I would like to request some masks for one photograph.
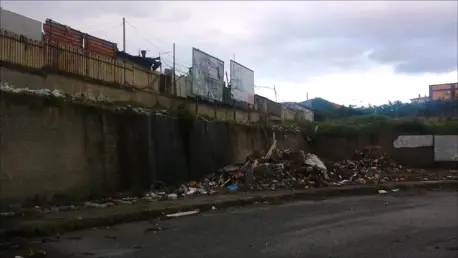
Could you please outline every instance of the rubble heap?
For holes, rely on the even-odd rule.
[[[322,187],[352,184],[376,184],[391,181],[406,180],[413,170],[407,170],[392,160],[387,154],[383,152],[380,146],[369,146],[355,151],[352,159],[331,163],[326,166],[317,155],[300,150],[280,149],[276,148],[276,140],[264,157],[258,152],[254,152],[247,156],[244,164],[236,164],[225,167],[207,176],[199,182],[193,181],[182,185],[173,192],[159,191],[149,193],[146,198],[161,199],[175,199],[181,196],[214,194],[221,192],[237,190],[266,190],[299,189],[314,187]]]
[[[414,170],[403,167],[392,160],[387,154],[383,152],[380,146],[369,146],[355,151],[351,159],[324,164],[317,155],[299,150],[295,151],[288,149],[277,149],[275,141],[268,153],[264,156],[258,152],[254,152],[247,156],[243,164],[230,165],[220,169],[198,181],[191,181],[176,188],[168,188],[165,184],[158,182],[151,186],[151,190],[142,198],[132,197],[122,194],[103,200],[87,202],[82,205],[75,205],[44,207],[35,206],[31,209],[14,209],[10,212],[0,213],[0,217],[17,216],[37,212],[44,213],[78,209],[83,207],[106,208],[124,204],[133,204],[139,201],[166,200],[173,200],[181,197],[209,195],[239,190],[252,191],[265,190],[300,189],[315,187],[322,187],[355,184],[377,184],[392,181],[415,180],[431,180],[458,179],[458,171],[452,170],[442,172],[419,169]]]
[[[207,176],[199,181],[192,181],[182,185],[173,191],[169,192],[164,188],[153,187],[151,192],[147,193],[144,199],[176,199],[182,196],[209,195],[212,194],[238,190],[269,190],[317,187],[329,186],[329,178],[326,166],[315,154],[307,154],[302,151],[292,151],[288,149],[276,149],[274,145],[265,156],[261,156],[259,152],[254,152],[247,156],[245,163],[227,166]]]
[[[314,154],[305,154],[304,151],[292,151],[288,149],[275,151],[270,159],[257,159],[252,162],[252,179],[246,182],[251,190],[269,190],[303,188],[328,186],[327,178],[328,179],[327,169],[321,160]]]
[[[392,181],[394,178],[399,176],[399,172],[404,168],[392,160],[387,154],[383,152],[380,146],[369,146],[362,149],[355,150],[352,160],[345,160],[331,164],[330,171],[331,180],[338,184],[351,184],[357,183],[361,184],[370,183],[382,183],[388,181]]]

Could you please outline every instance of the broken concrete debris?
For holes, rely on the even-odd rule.
[[[41,96],[45,96],[59,98],[65,98],[66,96],[64,93],[58,90],[42,89],[38,89],[36,90],[27,88],[16,88],[12,86],[5,82],[0,82],[0,91],[8,92],[18,94],[23,94],[21,93],[27,94],[31,94]]]
[[[381,184],[387,182],[410,180],[420,180],[424,177],[434,180],[440,179],[432,173],[427,173],[423,170],[407,169],[393,161],[383,152],[379,146],[370,146],[355,151],[352,159],[335,162],[327,162],[327,165],[315,154],[287,149],[278,149],[274,138],[272,146],[264,157],[258,152],[253,152],[247,156],[244,164],[236,164],[227,166],[209,175],[198,182],[194,181],[182,185],[167,195],[164,190],[153,190],[145,195],[146,199],[175,199],[187,196],[204,195],[241,190],[270,190],[293,189],[306,189],[306,188],[363,184]]]
[[[11,217],[35,213],[41,213],[54,212],[84,208],[108,208],[120,205],[128,205],[143,201],[175,200],[181,198],[242,191],[302,189],[321,187],[364,184],[382,184],[388,182],[454,179],[458,179],[456,171],[439,171],[405,168],[395,162],[377,146],[369,146],[355,151],[352,159],[348,159],[337,162],[323,162],[316,154],[306,153],[301,150],[295,151],[288,149],[278,149],[275,140],[265,157],[256,151],[249,154],[243,164],[235,164],[224,167],[210,174],[198,181],[191,181],[176,188],[171,188],[160,182],[155,182],[150,189],[142,198],[130,197],[126,195],[121,195],[103,200],[86,202],[81,205],[75,205],[44,207],[35,207],[27,209],[11,207],[12,211],[0,213],[0,217]],[[398,188],[391,191],[397,192]]]

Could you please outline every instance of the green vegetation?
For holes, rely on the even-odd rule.
[[[458,100],[450,101],[430,101],[423,103],[403,103],[400,101],[390,102],[386,104],[378,106],[374,106],[362,107],[358,109],[365,114],[378,114],[396,118],[405,117],[449,117],[458,116]]]
[[[345,106],[341,106],[320,98],[317,98],[310,101],[315,113],[315,121],[323,121],[331,119],[342,118],[360,115],[381,115],[394,118],[417,117],[422,117],[426,118],[433,117],[458,117],[458,100],[452,101],[430,101],[423,103],[403,103],[400,101],[389,102],[383,105],[375,106],[370,105],[366,107],[358,107],[351,105],[347,107]]]
[[[193,123],[196,118],[196,116],[189,110],[188,110],[184,104],[180,104],[177,108],[175,112],[174,112],[178,119],[184,120],[190,123]]]
[[[391,131],[399,133],[420,134],[440,133],[449,134],[458,132],[458,100],[452,101],[431,101],[424,103],[404,103],[397,101],[378,106],[356,107],[351,105],[347,107],[335,104],[320,98],[310,100],[315,113],[315,122],[312,126],[310,122],[295,122],[301,129],[309,134],[315,132],[315,126],[318,126],[317,134],[370,134],[385,131]]]
[[[432,121],[427,119],[413,118],[400,118],[396,119],[386,116],[374,114],[376,115],[366,115],[354,116],[338,119],[328,120],[316,123],[318,126],[317,134],[370,134],[388,131],[399,133],[416,134],[435,134],[439,133],[446,134],[458,133],[458,119],[447,119],[436,121]]]

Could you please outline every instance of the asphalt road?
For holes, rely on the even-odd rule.
[[[157,258],[164,257],[262,257],[361,258],[397,258],[401,257],[416,258],[458,258],[458,203],[457,192],[427,192],[422,194],[398,193],[385,195],[337,198],[319,201],[306,201],[277,205],[262,204],[229,210],[211,212],[171,220],[143,222],[120,225],[111,228],[93,229],[63,235],[58,239],[47,239],[45,243],[36,240],[36,247],[47,252],[47,257],[153,257]]]

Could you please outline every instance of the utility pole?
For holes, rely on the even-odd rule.
[[[122,20],[123,32],[123,52],[126,52],[126,35],[125,24],[125,20],[124,16]]]
[[[176,71],[175,64],[175,43],[173,43],[173,84],[174,94],[176,94],[176,80],[175,75]]]
[[[275,97],[275,102],[279,103],[278,102],[277,97],[277,93],[275,85],[273,86]]]
[[[123,32],[123,52],[126,53],[126,37],[125,24],[125,20],[124,16],[122,20]],[[123,70],[124,77],[123,75],[124,79],[124,86],[126,82],[126,62],[124,58],[123,67],[124,65],[124,72]]]
[[[159,52],[159,59],[161,64],[160,65],[160,72],[162,75],[162,63],[161,56],[161,52]]]

